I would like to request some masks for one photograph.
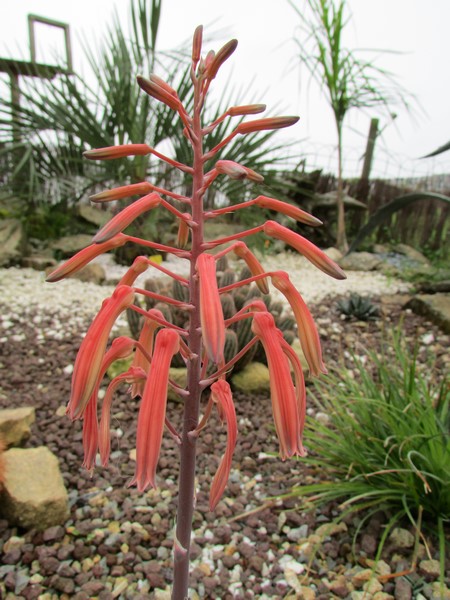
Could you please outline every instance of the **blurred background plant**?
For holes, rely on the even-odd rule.
[[[43,239],[73,231],[74,222],[70,215],[78,202],[87,195],[106,187],[148,180],[155,185],[160,184],[180,193],[188,192],[190,184],[189,175],[182,178],[177,173],[148,156],[138,156],[131,159],[94,164],[81,158],[85,149],[132,143],[145,143],[186,163],[190,150],[179,122],[168,107],[141,93],[136,81],[136,75],[156,72],[177,89],[181,100],[189,108],[192,101],[186,57],[185,43],[167,53],[156,49],[163,0],[130,0],[129,9],[130,28],[128,34],[116,15],[108,33],[95,48],[88,41],[83,45],[90,73],[63,72],[51,81],[35,78],[21,78],[20,103],[5,99],[0,100],[0,160],[3,175],[0,193],[7,216],[20,216],[25,222],[29,235]],[[286,154],[286,143],[271,143],[274,131],[255,133],[230,145],[227,150],[227,159],[244,162],[247,166],[263,174],[268,187],[278,177],[277,165],[282,164]],[[233,202],[242,201],[242,182],[234,182],[226,178],[218,178],[214,191],[205,199],[208,207],[220,202],[222,196]],[[145,231],[137,234],[158,238],[171,222],[171,217],[155,214],[146,217]],[[231,104],[238,104],[243,91],[229,90],[207,118],[213,121]],[[225,119],[207,140],[211,147],[236,125],[237,120]],[[45,224],[52,220],[52,228]],[[145,227],[140,221],[136,227]],[[19,137],[13,135],[14,127]]]
[[[430,531],[439,537],[441,572],[443,577],[445,553],[444,525],[450,520],[450,393],[448,374],[437,370],[431,359],[419,367],[417,346],[413,352],[405,343],[401,328],[386,335],[381,353],[369,352],[360,357],[353,356],[354,368],[335,370],[322,380],[315,380],[314,407],[329,418],[325,421],[311,417],[306,424],[305,444],[310,454],[305,460],[313,470],[322,473],[323,482],[311,485],[301,485],[292,491],[295,496],[304,498],[317,507],[335,501],[340,502],[340,518],[358,514],[358,532],[376,512],[385,511],[385,526],[379,542],[378,557],[384,543],[394,526],[409,521],[423,541],[423,532]]]

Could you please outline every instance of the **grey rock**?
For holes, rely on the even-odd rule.
[[[5,409],[0,410],[0,436],[6,447],[19,446],[30,437],[30,427],[35,421],[35,411],[34,407],[19,407],[21,408]]]
[[[16,219],[2,219],[0,222],[0,267],[6,267],[19,262],[21,257],[25,251],[26,245],[26,238],[24,230],[20,220]]]
[[[79,216],[86,221],[98,227],[103,227],[109,220],[113,215],[109,210],[103,210],[99,206],[95,206],[87,204],[80,204],[77,211]]]
[[[338,261],[339,265],[345,270],[350,271],[364,271],[366,272],[378,269],[382,262],[379,256],[368,252],[352,252]]]
[[[93,283],[99,285],[103,284],[106,279],[106,274],[104,268],[100,265],[96,263],[90,263],[80,270],[72,274],[71,277],[80,281],[84,282]]]
[[[59,468],[58,459],[46,446],[28,449],[12,448],[4,453],[5,469],[5,481],[0,500],[0,512],[10,523],[25,528],[35,528],[39,530],[44,530],[52,526],[64,523],[68,516],[68,497]]]
[[[394,251],[403,255],[415,262],[419,263],[423,265],[429,265],[430,263],[426,257],[422,253],[410,246],[405,244],[398,244],[394,247]]]
[[[427,317],[434,323],[440,327],[446,334],[450,333],[450,295],[448,294],[438,293],[429,295],[425,294],[420,294],[411,299],[406,305],[405,308],[409,308],[416,313]]]
[[[92,243],[92,236],[83,234],[79,234],[77,235],[67,236],[59,239],[51,244],[51,248],[56,255],[60,258],[68,258],[72,256],[76,253]]]
[[[21,266],[24,268],[29,268],[33,269],[37,271],[44,271],[48,268],[55,267],[57,263],[55,259],[51,257],[47,256],[39,255],[35,254],[30,256],[24,257],[21,260]]]

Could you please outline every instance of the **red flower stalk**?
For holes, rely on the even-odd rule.
[[[129,484],[130,486],[136,484],[139,491],[143,491],[149,486],[156,487],[155,481],[156,469],[159,456],[165,420],[169,371],[170,363],[175,353],[179,352],[179,335],[172,329],[162,329],[157,334],[152,361],[143,393],[138,419],[136,454],[136,467],[135,474]]]
[[[196,265],[199,279],[200,291],[200,317],[202,330],[203,342],[205,348],[209,359],[218,364],[223,362],[223,354],[225,339],[225,327],[222,307],[219,295],[216,276],[216,265],[214,257],[212,255],[204,253],[198,257]]]
[[[300,456],[304,453],[301,438],[301,425],[298,402],[295,389],[291,377],[289,363],[283,351],[281,342],[282,334],[276,327],[273,316],[268,311],[254,313],[252,326],[252,330],[262,343],[267,359],[270,377],[270,384],[272,407],[275,426],[280,445],[280,457],[284,460],[295,455]]]
[[[225,380],[220,379],[211,385],[211,395],[212,399],[218,406],[220,413],[223,417],[222,420],[226,421],[228,435],[226,449],[217,471],[213,479],[211,486],[209,503],[210,511],[214,510],[222,495],[226,486],[231,468],[232,458],[236,444],[237,436],[237,423],[235,410],[230,387]]]

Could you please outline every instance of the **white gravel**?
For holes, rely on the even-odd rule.
[[[94,316],[100,307],[103,300],[113,292],[114,285],[98,285],[69,278],[56,283],[46,283],[44,273],[29,269],[8,268],[0,270],[0,303],[4,308],[0,318],[0,337],[7,332],[11,336],[13,327],[13,316],[21,319],[33,314],[33,323],[39,328],[40,314],[52,317],[54,331],[52,337],[63,337],[65,331],[74,331],[84,327],[85,320]],[[292,253],[282,253],[264,257],[261,262],[268,271],[277,270],[285,270],[308,304],[318,303],[328,296],[341,295],[351,292],[373,296],[403,292],[408,289],[408,285],[393,278],[388,278],[377,272],[352,271],[347,273],[347,280],[337,281],[326,275],[310,264],[307,260]],[[127,268],[115,265],[108,254],[97,259],[106,269],[108,279],[112,281],[119,279]],[[164,267],[187,276],[188,264],[186,260],[171,258],[168,262],[163,263]],[[138,279],[137,285],[143,285],[143,281],[152,276],[161,277],[161,272],[150,269]],[[279,292],[272,287],[272,293],[284,300]],[[241,268],[241,264],[236,264],[237,268]]]

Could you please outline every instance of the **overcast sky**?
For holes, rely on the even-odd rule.
[[[380,55],[376,64],[393,72],[400,84],[417,98],[421,108],[413,118],[401,106],[392,108],[398,115],[394,123],[386,116],[381,117],[381,127],[385,128],[377,146],[373,174],[379,176],[404,177],[449,172],[450,151],[439,158],[422,160],[418,158],[449,141],[450,39],[447,28],[450,21],[450,0],[347,0],[352,16],[343,42],[351,48],[373,48],[390,50],[395,53]],[[231,73],[237,88],[252,80],[252,100],[264,101],[269,107],[277,107],[284,114],[299,114],[302,120],[288,134],[298,142],[294,151],[305,156],[309,167],[321,167],[335,172],[335,129],[329,108],[315,83],[309,86],[306,72],[300,77],[293,38],[298,32],[299,19],[286,0],[163,0],[161,23],[158,43],[160,50],[173,48],[191,35],[195,27],[201,23],[215,31],[226,29],[229,37],[237,37],[239,46],[223,73],[215,82],[216,92],[224,88]],[[32,13],[68,23],[71,28],[75,69],[84,68],[82,45],[83,36],[93,41],[103,35],[116,7],[126,29],[129,0],[79,0],[72,2],[57,0],[24,0],[6,5],[4,0],[0,9],[0,57],[29,58],[27,14]],[[347,123],[344,141],[346,175],[358,175],[371,115],[354,111]],[[61,43],[62,36],[46,27],[37,26],[38,60],[46,61]],[[226,38],[212,42],[216,51]],[[303,0],[295,0],[299,6],[303,6]]]

